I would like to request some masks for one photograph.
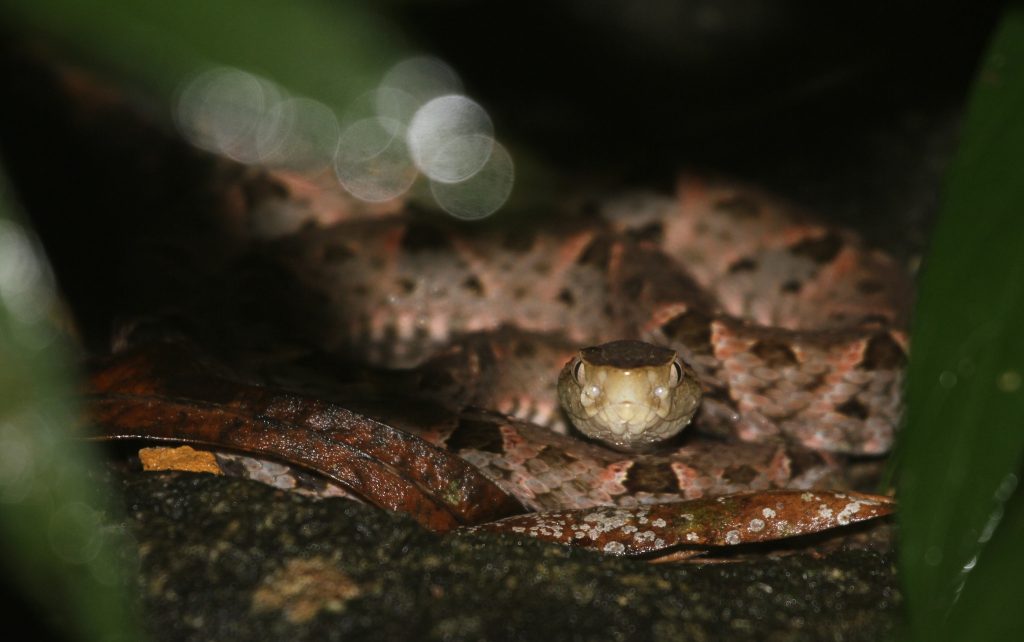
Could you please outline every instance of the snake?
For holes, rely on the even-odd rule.
[[[691,422],[701,398],[701,389],[694,372],[673,350],[634,340],[619,340],[581,350],[579,356],[567,363],[559,376],[558,392],[563,408],[573,424],[582,434],[622,450],[641,450],[647,446],[663,442],[677,434]]]
[[[363,206],[331,190],[286,177],[254,199],[250,212],[286,212],[306,223],[257,242],[258,248],[314,298],[315,313],[300,315],[295,330],[318,349],[386,370],[416,373],[415,394],[451,409],[451,420],[427,426],[402,419],[400,395],[378,407],[379,417],[463,458],[531,511],[560,510],[612,505],[631,506],[719,495],[752,489],[843,487],[843,459],[886,455],[900,420],[902,383],[908,353],[907,318],[911,289],[908,271],[887,253],[868,247],[856,233],[821,222],[785,200],[752,186],[718,178],[684,175],[673,195],[643,192],[579,198],[539,215],[516,214],[485,224],[459,222],[407,203],[385,208]]]

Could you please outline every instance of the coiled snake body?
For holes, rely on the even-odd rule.
[[[446,427],[409,427],[433,443],[447,445],[531,509],[564,509],[614,503],[625,506],[761,488],[814,486],[834,477],[834,454],[876,455],[888,452],[900,413],[900,392],[907,345],[905,326],[909,290],[907,274],[888,256],[865,248],[854,234],[823,225],[758,191],[726,183],[685,178],[676,198],[637,194],[578,208],[545,221],[506,221],[483,227],[455,224],[415,213],[359,218],[329,227],[313,227],[268,245],[298,278],[321,294],[323,317],[310,320],[308,331],[321,346],[388,368],[417,368],[421,391],[460,412]],[[580,362],[615,366],[615,354],[579,354],[579,348],[623,339],[642,340],[667,349],[659,365],[667,376],[703,392],[701,407],[667,411],[695,415],[692,426],[665,444],[645,433],[637,440],[610,438],[616,447],[646,446],[647,453],[625,453],[569,430],[563,421],[556,390],[560,370],[578,380]],[[623,413],[618,437],[632,431]],[[654,367],[657,357],[632,367]]]

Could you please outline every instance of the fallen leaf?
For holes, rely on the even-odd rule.
[[[162,341],[127,351],[99,364],[89,378],[91,391],[86,398],[87,421],[100,429],[99,439],[146,439],[193,444],[271,457],[316,472],[336,481],[378,507],[408,514],[431,531],[446,532],[461,525],[480,523],[523,512],[523,507],[466,461],[419,438],[353,412],[336,404],[259,386],[238,383],[216,375],[188,346]]]
[[[483,532],[519,534],[546,541],[595,550],[608,554],[627,556],[644,555],[682,546],[703,549],[763,542],[816,533],[890,514],[894,508],[893,499],[883,496],[846,492],[790,490],[769,490],[679,502],[655,504],[633,509],[610,507],[526,514],[463,529],[459,532]]]

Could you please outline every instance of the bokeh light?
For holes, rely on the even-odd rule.
[[[322,103],[305,97],[293,97],[281,101],[272,108],[261,124],[257,144],[258,154],[262,163],[272,167],[280,167],[308,173],[319,171],[330,165],[339,137],[339,127],[335,113]]]
[[[384,118],[365,118],[349,125],[342,135],[335,158],[335,171],[340,184],[354,196],[365,201],[379,202],[399,197],[411,187],[418,174],[410,159],[404,137],[395,132],[401,129],[398,122]]]
[[[23,323],[31,323],[49,314],[55,301],[53,278],[46,263],[40,259],[40,253],[34,240],[22,226],[9,220],[0,220],[0,302]]]
[[[410,190],[421,173],[431,182],[431,193],[440,207],[458,218],[475,219],[493,214],[508,198],[514,177],[513,164],[507,150],[496,142],[491,118],[483,107],[463,93],[463,84],[453,69],[442,61],[428,56],[417,56],[400,61],[384,74],[379,84],[342,110],[340,119],[330,107],[306,97],[294,96],[273,82],[249,72],[227,67],[215,67],[198,74],[179,90],[175,116],[180,130],[195,146],[246,163],[315,176],[331,165],[341,186],[357,199],[376,203],[400,198]]]
[[[175,117],[179,128],[194,145],[244,163],[307,172],[316,172],[329,166],[339,135],[337,119],[332,110],[322,103],[303,97],[293,97],[271,81],[238,69],[218,67],[199,74],[183,87],[178,95]]]
[[[480,219],[489,216],[498,210],[506,201],[511,192],[514,181],[514,166],[510,154],[501,144],[492,140],[491,151],[487,161],[481,169],[466,180],[454,183],[450,183],[435,181],[431,182],[431,190],[437,203],[452,216],[468,220]]]
[[[74,501],[56,508],[51,514],[48,535],[52,551],[64,561],[74,564],[85,564],[94,560],[99,554],[104,542],[100,528],[102,524],[100,513],[86,502]]]
[[[420,171],[432,180],[442,182],[459,182],[472,176],[482,168],[490,155],[493,142],[493,128],[490,117],[479,104],[462,95],[448,95],[433,99],[418,109],[408,128],[407,140],[413,159]]]
[[[220,67],[211,69],[197,76],[179,92],[176,112],[178,125],[192,143],[206,150],[224,155],[244,163],[259,162],[258,132],[272,116],[273,107],[281,100],[280,93],[273,84],[254,75],[237,69]]]
[[[402,61],[393,66],[384,76],[378,87],[376,108],[379,116],[408,124],[421,106],[437,97],[450,94],[461,94],[463,90],[462,82],[452,68],[439,59],[426,56],[417,56]]]

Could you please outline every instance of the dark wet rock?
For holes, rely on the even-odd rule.
[[[316,501],[248,481],[193,474],[132,474],[121,479],[130,523],[141,548],[139,587],[149,629],[154,640],[368,640],[423,639],[435,640],[522,639],[624,640],[628,639],[877,640],[893,634],[900,602],[892,556],[872,551],[841,550],[819,559],[806,555],[704,565],[662,565],[612,558],[532,541],[486,536],[434,536],[405,518],[342,499]]]

